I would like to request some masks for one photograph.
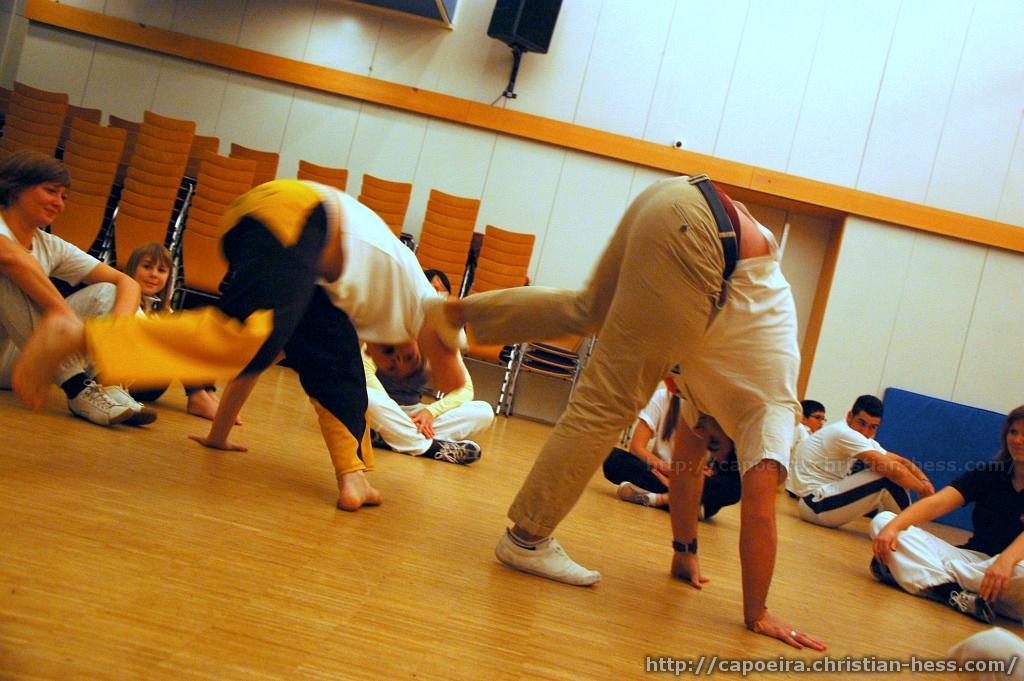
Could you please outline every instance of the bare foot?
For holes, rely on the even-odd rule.
[[[339,495],[337,503],[337,508],[348,511],[355,511],[364,506],[375,506],[382,503],[382,495],[370,485],[363,471],[356,471],[351,473],[344,474],[338,478],[339,488]]]
[[[204,389],[195,391],[188,395],[187,406],[187,413],[213,421],[219,407],[219,400],[213,392]],[[242,425],[241,419],[236,417],[235,425]]]
[[[12,385],[19,398],[33,409],[39,409],[45,404],[55,373],[63,360],[72,353],[85,351],[83,323],[74,315],[50,314],[43,316],[38,326],[23,348],[13,370]]]

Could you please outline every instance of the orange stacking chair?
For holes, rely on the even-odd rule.
[[[126,141],[121,161],[115,181],[115,184],[119,186],[123,185],[128,164],[134,152],[135,142],[138,136],[141,123],[122,118],[111,114],[108,119],[110,127],[120,128],[126,130]]]
[[[75,118],[71,121],[69,138],[65,144],[63,160],[68,169],[72,181],[65,210],[51,225],[51,232],[89,252],[104,229],[108,204],[115,177],[121,160],[127,132],[119,128],[105,127],[81,118]],[[105,238],[100,240],[99,252],[104,252]]]
[[[210,153],[215,155],[219,153],[220,141],[218,137],[210,136],[195,135],[190,151],[189,158],[185,173],[186,177],[195,179],[198,175],[200,164]]]
[[[191,121],[169,118],[147,111],[141,124],[126,174],[115,218],[114,237],[117,265],[123,266],[132,252],[139,246],[153,241],[174,247],[181,224],[181,208],[178,199],[194,136],[196,124]],[[172,217],[176,214],[177,218],[172,226]]]
[[[579,376],[591,354],[594,342],[594,337],[567,336],[562,338],[539,342],[531,342],[522,344],[515,354],[505,407],[505,415],[512,416],[519,378],[523,372],[538,374],[570,383],[568,398],[570,400]]]
[[[304,160],[300,160],[296,179],[316,182],[345,191],[347,185],[348,173],[348,169],[327,167],[314,164]]]
[[[58,143],[58,147],[62,149],[64,148],[70,135],[72,119],[83,119],[94,124],[101,124],[102,113],[100,109],[81,107],[69,104]]]
[[[401,237],[411,196],[412,184],[381,179],[364,173],[358,201],[377,213],[397,237]]]
[[[49,155],[55,154],[68,107],[68,94],[51,92],[34,88],[15,81],[5,116],[3,136],[0,140],[0,155],[20,149],[31,149]]]
[[[279,157],[278,153],[252,149],[233,143],[231,143],[229,157],[234,158],[254,160],[258,163],[252,186],[256,186],[276,179]]]
[[[488,225],[485,231],[469,294],[499,289],[522,286],[528,284],[528,272],[536,237],[532,234],[512,232]],[[500,414],[511,400],[511,383],[513,364],[518,348],[514,346],[494,345],[484,345],[474,342],[471,326],[467,330],[469,345],[465,355],[466,359],[504,368],[504,375],[494,412]]]
[[[438,269],[446,273],[451,283],[453,292],[462,292],[464,278],[477,215],[479,211],[480,201],[446,194],[435,189],[431,190],[416,255],[422,267]]]
[[[220,248],[221,229],[220,218],[233,201],[252,187],[258,163],[250,159],[237,159],[209,153],[200,164],[195,190],[182,239],[181,258],[182,280],[177,290],[179,307],[185,294],[190,292],[209,297],[218,297],[219,286],[229,268]]]

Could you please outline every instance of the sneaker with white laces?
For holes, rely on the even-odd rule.
[[[151,424],[157,419],[157,413],[152,409],[144,405],[133,398],[127,389],[120,385],[110,385],[103,387],[103,390],[112,401],[116,404],[123,405],[129,407],[133,412],[132,416],[124,421],[127,425],[140,426]]]
[[[449,322],[444,313],[445,295],[435,297],[429,297],[423,301],[422,306],[425,321],[432,327],[445,346],[452,350],[464,349],[468,348],[468,341],[465,333],[462,328]]]
[[[134,415],[133,410],[126,405],[116,403],[94,380],[86,380],[84,389],[74,398],[68,400],[69,409],[73,414],[98,425],[108,426],[125,422]]]
[[[587,569],[572,560],[553,537],[549,537],[528,549],[516,544],[507,528],[505,533],[499,541],[495,549],[495,556],[502,563],[517,570],[556,581],[577,586],[592,586],[601,580],[600,572]]]
[[[652,506],[652,494],[646,490],[643,489],[633,483],[627,481],[619,484],[617,491],[617,495],[621,500],[644,506]]]
[[[995,617],[994,612],[990,605],[978,594],[967,590],[951,591],[949,598],[949,605],[955,609],[980,621],[991,624]]]
[[[453,441],[441,440],[434,440],[437,445],[436,451],[428,455],[437,460],[452,463],[463,465],[469,465],[479,460],[482,455],[481,447],[476,443],[470,440]]]
[[[871,575],[878,581],[882,583],[894,586],[898,585],[889,568],[876,558],[872,558],[869,567]]]

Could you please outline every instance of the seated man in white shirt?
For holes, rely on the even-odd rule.
[[[909,490],[922,497],[931,495],[936,491],[926,475],[910,460],[886,450],[872,438],[881,423],[883,408],[882,401],[871,395],[859,396],[844,420],[824,427],[796,447],[786,488],[799,499],[800,517],[809,522],[828,527],[838,527],[867,513],[881,509],[898,512],[910,504]]]
[[[492,408],[487,402],[473,400],[473,383],[464,366],[465,384],[430,404],[421,403],[422,391],[429,380],[416,343],[394,345],[366,343],[362,356],[369,400],[367,413],[373,445],[413,456],[428,456],[436,460],[467,465],[479,460],[482,453],[478,444],[466,438],[487,428],[493,420]],[[423,273],[440,295],[450,295],[450,283],[443,271],[430,269]]]

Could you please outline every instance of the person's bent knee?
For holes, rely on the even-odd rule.
[[[892,520],[896,517],[895,513],[888,511],[879,512],[871,521],[870,526],[870,536],[872,539],[876,537],[879,532]]]

